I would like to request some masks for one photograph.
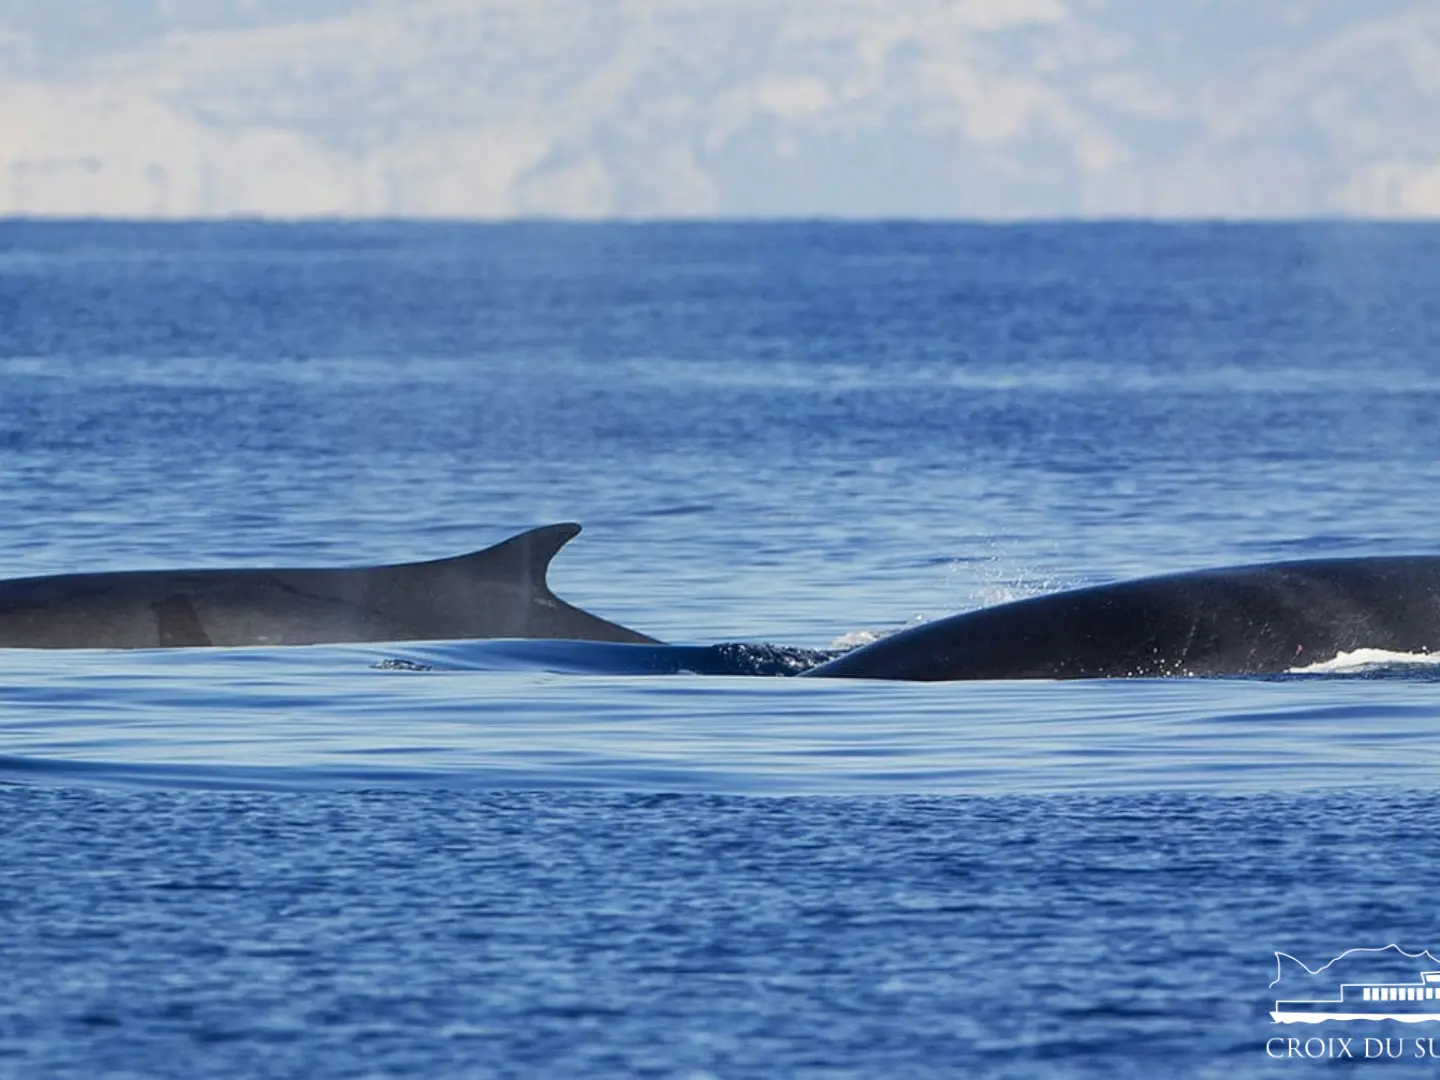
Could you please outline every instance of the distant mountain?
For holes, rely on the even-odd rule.
[[[1336,0],[1261,5],[1233,0],[529,0],[142,0],[53,4],[0,0],[0,213],[153,216],[231,215],[580,216],[836,215],[930,217],[1440,215],[1440,6],[1428,0]]]

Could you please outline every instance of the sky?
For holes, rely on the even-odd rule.
[[[507,0],[0,0],[0,215],[142,217],[694,218],[799,216],[975,219],[1440,217],[1440,0]]]

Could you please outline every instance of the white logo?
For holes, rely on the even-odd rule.
[[[1269,986],[1273,989],[1284,980],[1283,992],[1300,991],[1308,996],[1277,999],[1271,1017],[1275,1023],[1311,1023],[1356,1020],[1368,1021],[1391,1020],[1406,1022],[1440,1021],[1440,959],[1423,950],[1411,954],[1393,943],[1382,948],[1352,948],[1314,970],[1288,953],[1276,952],[1276,977]],[[1362,976],[1357,982],[1326,983],[1318,977],[1343,961],[1346,972]],[[1289,960],[1297,967],[1286,970],[1284,960]],[[1329,978],[1341,977],[1339,968]]]

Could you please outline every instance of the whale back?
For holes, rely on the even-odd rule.
[[[0,646],[44,648],[132,648],[272,645],[513,637],[648,643],[653,639],[570,606],[551,593],[546,578],[551,559],[581,528],[567,523],[533,529],[482,551],[433,561],[362,568],[305,568],[136,571],[68,575],[0,581]]]
[[[803,673],[813,677],[857,677],[927,681],[968,679],[1149,677],[1280,673],[1332,659],[1340,653],[1369,648],[1405,653],[1440,652],[1440,556],[1410,556],[1306,561],[1209,570],[1141,579],[1039,596],[934,621],[886,637]]]

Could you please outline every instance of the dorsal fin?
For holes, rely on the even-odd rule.
[[[537,591],[548,594],[546,579],[549,564],[564,545],[581,532],[579,523],[560,523],[540,527],[521,533],[489,548],[464,555],[433,561],[432,566],[468,564],[470,568],[486,577],[528,582]]]

